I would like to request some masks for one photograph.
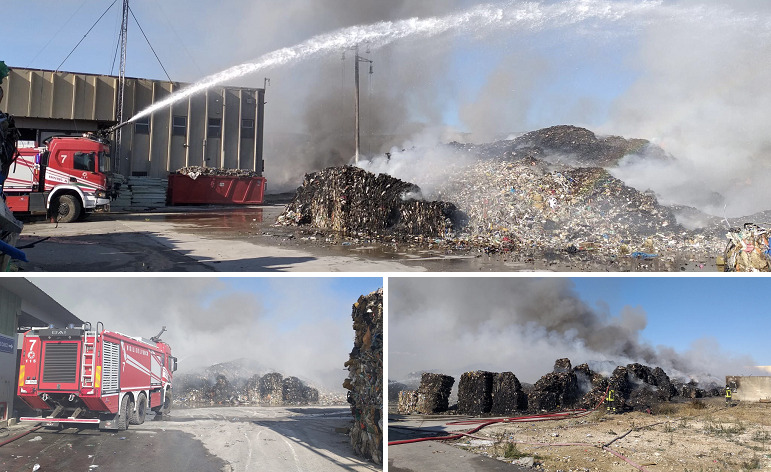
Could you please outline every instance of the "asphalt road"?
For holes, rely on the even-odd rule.
[[[504,472],[523,472],[529,470],[506,462],[472,453],[447,442],[437,441],[422,442],[388,446],[388,472],[427,472],[436,471],[459,472]],[[446,425],[450,421],[458,421],[465,418],[456,416],[389,415],[388,441],[394,441],[451,434],[460,431],[466,431],[472,427],[464,425]]]
[[[88,429],[78,430],[73,428],[64,430],[41,429],[0,448],[0,471],[32,471],[37,463],[40,472],[51,471],[162,471],[166,472],[211,471],[246,472],[250,471],[325,472],[340,472],[377,471],[383,468],[354,456],[346,431],[351,421],[348,407],[213,407],[209,408],[173,410],[171,418],[161,421],[147,421],[144,425],[132,426],[126,431],[114,433]]]

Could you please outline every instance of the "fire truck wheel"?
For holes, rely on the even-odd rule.
[[[144,393],[139,393],[136,404],[136,409],[134,412],[133,409],[129,420],[130,424],[135,425],[140,425],[144,423],[146,417],[147,409],[147,401],[146,397]]]
[[[124,430],[128,429],[128,416],[130,413],[130,399],[129,395],[124,395],[121,404],[117,421],[117,430]]]
[[[79,218],[82,210],[81,205],[78,198],[73,195],[66,194],[58,197],[57,201],[53,208],[54,212],[54,217],[58,222],[65,223],[73,222]]]

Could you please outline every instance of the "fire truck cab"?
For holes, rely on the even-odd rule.
[[[132,337],[106,330],[100,321],[94,331],[88,322],[83,327],[53,328],[34,328],[24,334],[17,391],[18,396],[32,408],[42,410],[43,414],[38,417],[22,417],[20,421],[37,422],[50,426],[66,424],[98,424],[101,429],[127,429],[129,424],[142,424],[149,410],[161,415],[170,413],[172,393],[172,372],[176,370],[176,358],[172,357],[170,347],[157,336],[150,339]]]
[[[81,219],[91,212],[98,209],[109,209],[110,198],[113,191],[109,143],[93,135],[86,135],[82,137],[51,137],[40,147],[18,149],[18,156],[11,167],[3,188],[9,208],[15,213],[44,214],[49,213],[60,222],[69,222]]]

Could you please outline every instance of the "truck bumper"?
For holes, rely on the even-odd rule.
[[[84,194],[84,205],[86,209],[91,210],[97,209],[109,211],[110,199],[108,198],[98,198],[91,194]]]

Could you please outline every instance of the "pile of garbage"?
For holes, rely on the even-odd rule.
[[[769,238],[768,229],[762,228],[755,224],[748,223],[742,228],[733,228],[726,235],[729,241],[724,253],[723,270],[727,272],[771,272],[771,249],[769,245]]]
[[[573,367],[568,358],[556,360],[553,371],[543,376],[532,386],[524,387],[512,372],[495,373],[484,371],[473,371],[462,374],[458,389],[458,402],[456,406],[448,406],[447,401],[454,381],[453,377],[441,374],[425,373],[418,390],[404,390],[399,392],[398,410],[399,414],[433,414],[456,410],[458,414],[477,416],[503,416],[526,412],[538,413],[577,408],[593,409],[605,401],[609,388],[614,390],[613,406],[616,412],[633,411],[651,412],[655,406],[671,400],[675,397],[694,398],[723,395],[723,390],[717,385],[711,384],[702,389],[696,381],[690,380],[686,383],[672,381],[663,369],[636,363],[616,367],[609,377],[593,371],[586,363]],[[424,399],[427,393],[432,393],[433,403],[426,409]]]
[[[415,185],[384,174],[375,175],[354,166],[331,167],[316,173],[306,174],[303,184],[298,190],[294,198],[277,219],[277,225],[307,225],[316,229],[335,231],[345,235],[407,235],[440,236],[453,228],[453,221],[460,218],[454,205],[446,202],[422,200],[420,188]]]
[[[218,176],[241,177],[257,177],[261,176],[261,173],[247,169],[230,169],[196,166],[189,166],[178,169],[176,172],[177,174],[186,175],[194,180],[201,176]]]
[[[233,368],[222,371],[223,364],[209,368],[206,372],[195,374],[178,374],[175,378],[175,401],[186,406],[221,405],[270,405],[274,406],[318,404],[320,400],[319,390],[292,376],[284,378],[283,374],[276,372],[267,373],[261,376],[256,374],[250,375]]]
[[[566,359],[560,359],[555,362],[554,371],[543,376],[535,383],[528,395],[528,406],[530,410],[537,411],[552,411],[574,407],[581,397],[577,375],[571,367],[570,361]]]
[[[353,326],[355,333],[354,346],[345,365],[350,373],[342,385],[349,391],[348,400],[354,420],[349,433],[351,443],[356,453],[378,464],[382,463],[383,425],[382,405],[383,401],[383,290],[380,289],[368,295],[361,296],[353,306],[352,312]]]

